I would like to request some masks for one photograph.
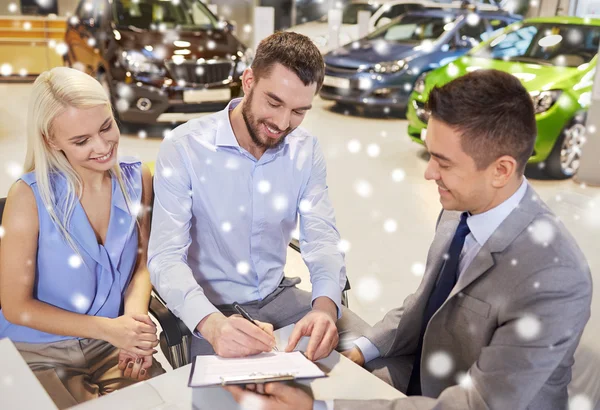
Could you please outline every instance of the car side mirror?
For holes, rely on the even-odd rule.
[[[224,29],[227,31],[231,32],[235,31],[236,26],[234,22],[227,20],[225,20],[224,23]]]
[[[478,44],[478,43],[474,38],[466,36],[461,36],[455,43],[455,48],[471,48]]]
[[[391,21],[391,19],[386,17],[381,17],[378,21],[376,25],[376,28],[379,28],[384,26],[390,23]]]

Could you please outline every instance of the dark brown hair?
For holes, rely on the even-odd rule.
[[[292,32],[277,32],[262,40],[258,45],[254,59],[251,66],[254,74],[257,79],[264,78],[269,76],[274,65],[278,63],[295,73],[304,84],[308,86],[313,83],[317,83],[317,93],[322,85],[324,77],[324,63],[322,55],[314,43],[307,36]]]
[[[518,164],[517,172],[522,174],[528,160],[532,154],[537,132],[533,102],[529,94],[518,79],[513,75],[496,70],[476,70],[441,87],[434,88],[430,94],[427,107],[432,117],[443,122],[462,133],[461,144],[463,151],[473,158],[478,169],[484,169],[501,156],[508,155],[514,158]]]

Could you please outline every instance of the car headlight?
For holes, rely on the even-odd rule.
[[[238,51],[238,55],[239,59],[237,64],[236,67],[236,73],[240,75],[244,72],[245,69],[251,66],[254,54],[253,55],[253,50],[249,48],[247,48],[244,52]]]
[[[425,90],[425,79],[428,73],[422,73],[417,79],[415,82],[414,87],[414,91],[419,94],[423,94]]]
[[[126,69],[136,74],[145,74],[155,76],[165,76],[165,69],[153,62],[145,55],[141,52],[132,50],[133,51],[124,51],[122,54],[121,62]]]
[[[562,93],[562,90],[547,90],[549,91],[534,92],[530,93],[531,97],[532,97],[535,110],[535,113],[538,114],[545,112],[553,106],[556,102]]]
[[[399,71],[403,69],[406,64],[404,60],[398,60],[396,61],[382,62],[375,65],[372,72],[379,73],[394,73]]]

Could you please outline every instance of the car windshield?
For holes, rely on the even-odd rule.
[[[357,3],[353,4],[348,4],[344,9],[342,15],[342,24],[358,24],[358,13],[361,11],[369,11],[371,15],[377,10],[377,6],[375,4],[361,3]]]
[[[598,51],[600,36],[600,27],[580,25],[556,24],[526,24],[507,33],[502,34],[483,47],[473,52],[473,56],[503,60],[539,64],[539,65],[576,67],[589,62],[595,56]]]
[[[118,26],[123,27],[134,27],[140,29],[158,30],[174,28],[185,30],[204,29],[213,29],[218,27],[218,21],[210,12],[203,3],[198,0],[183,0],[175,1],[153,0],[115,0],[113,3],[113,10]]]
[[[434,40],[440,37],[445,31],[445,27],[450,28],[447,18],[436,16],[404,15],[404,16],[387,25],[367,36],[370,39],[383,39],[388,41],[405,42],[419,42],[425,40]]]

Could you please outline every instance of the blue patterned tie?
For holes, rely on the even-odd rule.
[[[429,297],[423,316],[421,331],[415,359],[406,395],[421,395],[420,370],[424,334],[429,321],[434,314],[442,305],[448,297],[456,283],[458,278],[458,268],[460,256],[466,237],[470,232],[467,222],[468,213],[464,212],[461,216],[460,222],[457,228],[449,248],[446,260],[438,277],[438,281]]]

